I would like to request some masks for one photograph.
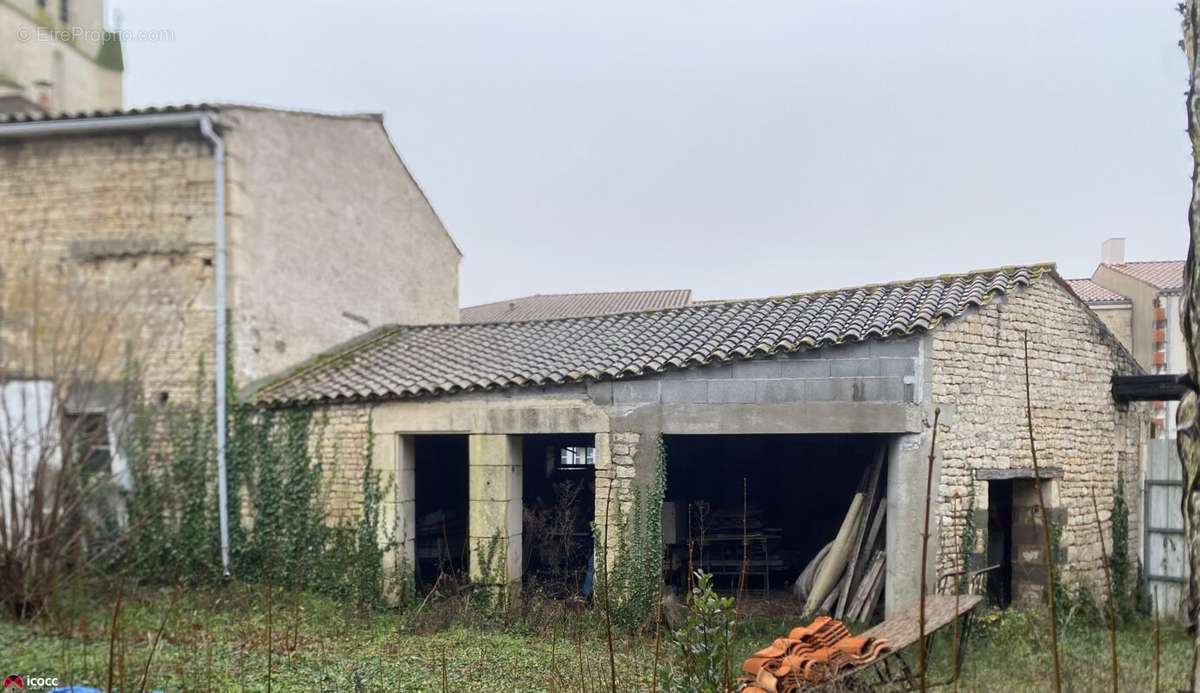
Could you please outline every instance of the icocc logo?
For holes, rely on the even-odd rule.
[[[60,685],[58,677],[29,676],[27,675],[12,674],[5,677],[3,681],[3,689],[5,692],[17,690],[29,690],[48,689],[56,687]]]

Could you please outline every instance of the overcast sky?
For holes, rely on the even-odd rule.
[[[771,295],[1037,261],[1056,261],[1065,276],[1090,276],[1103,238],[1126,236],[1129,259],[1182,258],[1186,250],[1189,163],[1183,97],[1186,73],[1174,0],[834,2],[786,0],[592,2],[581,0],[285,2],[109,0],[128,30],[171,30],[174,40],[126,43],[126,101],[129,106],[219,100],[338,112],[382,112],[393,141],[465,254],[460,272],[463,305],[534,293],[690,287],[700,299]]]

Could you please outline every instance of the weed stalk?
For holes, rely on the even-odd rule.
[[[953,692],[957,693],[960,670],[959,656],[960,652],[960,621],[959,612],[961,595],[964,579],[960,578],[954,581],[955,599],[954,606],[955,612],[952,634],[952,642],[951,679],[953,683]],[[955,541],[956,555],[963,556],[961,535]],[[965,563],[960,567],[967,579],[966,584],[970,589],[969,574],[969,568]],[[956,510],[961,503],[961,497],[956,493],[953,504]]]
[[[114,667],[115,646],[119,624],[120,612],[123,594],[124,574],[122,574],[118,580],[117,591],[113,605],[110,623],[109,649],[107,667],[107,690],[112,691],[113,689],[115,665]]]
[[[1119,672],[1117,648],[1117,634],[1116,611],[1111,572],[1103,534],[1103,530],[1094,486],[1091,490],[1092,501],[1099,539],[1102,562],[1105,578],[1108,612],[1108,626],[1111,650],[1112,688],[1114,693],[1119,693]]]
[[[175,604],[180,594],[180,588],[176,587],[170,604],[164,613],[154,637],[150,651],[148,655],[139,688],[141,693],[145,693],[152,664],[159,642],[164,631],[168,620],[174,610]]]
[[[1154,602],[1152,606],[1153,614],[1154,638],[1153,673],[1153,679],[1154,693],[1159,693],[1160,687],[1159,679],[1160,659],[1160,633],[1158,607],[1158,592],[1156,586],[1153,591],[1153,596]]]
[[[266,605],[267,611],[266,617],[267,625],[267,680],[266,685],[267,693],[271,693],[272,687],[273,659],[273,621],[272,617],[273,607],[272,599],[273,591],[272,573],[268,570]]]
[[[928,665],[925,638],[926,616],[925,612],[926,602],[926,580],[931,503],[932,481],[940,416],[940,407],[934,410],[933,430],[928,459],[924,514],[924,522],[921,534],[922,541],[921,558],[919,569],[918,659],[918,676],[920,690],[924,693],[927,689],[926,676]]]
[[[1053,670],[1053,688],[1056,693],[1061,693],[1062,689],[1057,626],[1057,618],[1054,599],[1055,581],[1049,520],[1046,508],[1034,433],[1029,362],[1029,339],[1028,332],[1024,332],[1024,368],[1027,411],[1027,424],[1029,440],[1040,514],[1042,523],[1044,567],[1047,581],[1046,595],[1048,604],[1050,633],[1051,637]]]
[[[615,481],[615,477],[610,482],[607,488],[603,536],[603,554],[602,558],[604,589],[604,607],[605,629],[610,670],[610,687],[611,693],[617,693],[615,666],[615,659],[610,610],[610,595],[609,574],[607,562],[608,554],[608,544],[609,518],[611,509],[612,486]]]

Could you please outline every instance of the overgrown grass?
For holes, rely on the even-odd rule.
[[[522,611],[503,616],[477,614],[461,599],[362,617],[331,599],[277,590],[272,596],[271,673],[273,691],[442,691],[443,667],[448,691],[607,691],[608,656],[598,612],[583,605],[532,599]],[[149,592],[126,597],[115,644],[114,679],[119,690],[138,690],[156,632],[166,615],[162,638],[150,666],[147,688],[168,691],[267,691],[268,635],[264,587],[234,585],[223,589]],[[0,632],[3,665],[14,672],[59,677],[62,682],[103,686],[107,678],[111,605],[95,598],[58,618],[29,623],[3,622]],[[1041,613],[1008,612],[983,616],[969,648],[959,691],[1035,691],[1048,689],[1048,638]],[[1100,624],[1072,624],[1062,633],[1067,691],[1109,691],[1106,634]],[[1124,624],[1119,635],[1123,690],[1152,691],[1153,633],[1148,621]],[[620,690],[649,690],[653,635],[616,641],[616,664]],[[739,660],[797,625],[797,616],[776,611],[771,617],[752,617],[740,622],[733,647]],[[1184,686],[1190,654],[1187,636],[1178,625],[1164,625],[1162,636],[1161,691],[1174,691]],[[931,682],[944,678],[950,643],[941,640],[936,646]]]

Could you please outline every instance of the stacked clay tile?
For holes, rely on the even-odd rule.
[[[778,638],[772,645],[757,652],[743,663],[744,680],[748,685],[742,690],[746,693],[788,693],[831,680],[853,669],[872,663],[891,650],[886,640],[851,636],[843,622],[822,615],[806,626],[794,628],[786,638]]]

